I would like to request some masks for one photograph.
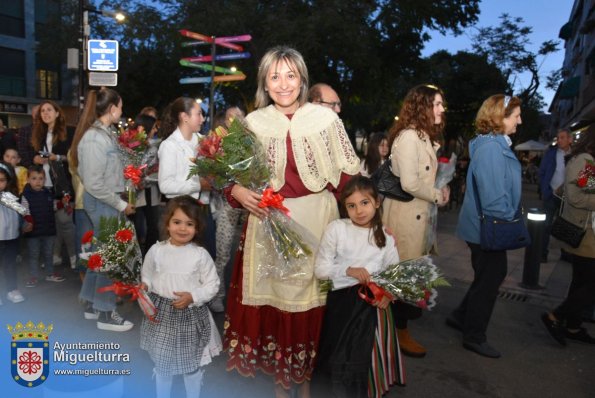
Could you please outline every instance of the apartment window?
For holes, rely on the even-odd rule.
[[[60,94],[59,89],[60,85],[59,72],[49,70],[41,69],[36,70],[37,90],[37,97],[44,99],[60,99]]]
[[[26,93],[25,66],[25,52],[18,50],[2,47],[0,47],[0,60],[10,60],[10,62],[0,62],[0,95],[17,96],[24,97]]]
[[[36,40],[40,40],[39,33],[43,34],[42,26],[53,20],[55,23],[60,17],[61,13],[61,9],[59,0],[35,0],[35,30]]]
[[[0,34],[17,37],[25,37],[24,8],[24,0],[0,0]]]
[[[19,37],[25,37],[25,0],[0,0],[0,35],[3,35]]]

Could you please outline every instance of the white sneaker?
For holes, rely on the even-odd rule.
[[[19,303],[24,301],[25,300],[20,291],[18,290],[14,290],[10,292],[7,295],[8,300],[9,300],[14,303]]]

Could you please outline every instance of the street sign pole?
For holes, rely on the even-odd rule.
[[[214,117],[214,110],[215,106],[214,102],[215,80],[214,81],[215,73],[216,51],[216,43],[215,36],[211,36],[212,41],[211,50],[212,63],[211,78],[210,88],[209,111],[209,117],[210,115],[209,124],[211,129],[215,128],[213,125]]]

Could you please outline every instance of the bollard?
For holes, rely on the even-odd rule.
[[[531,238],[531,244],[525,248],[524,265],[522,280],[520,286],[527,289],[543,289],[543,287],[539,285],[540,264],[542,249],[543,234],[545,233],[546,223],[546,212],[536,208],[528,209],[527,220],[528,221],[527,226],[529,234]]]

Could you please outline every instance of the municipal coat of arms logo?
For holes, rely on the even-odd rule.
[[[11,343],[11,371],[13,379],[19,384],[26,387],[36,387],[45,381],[49,374],[49,335],[53,329],[53,324],[47,326],[41,322],[36,325],[30,321],[24,325],[19,322],[14,326],[8,325],[7,327],[12,336]]]

